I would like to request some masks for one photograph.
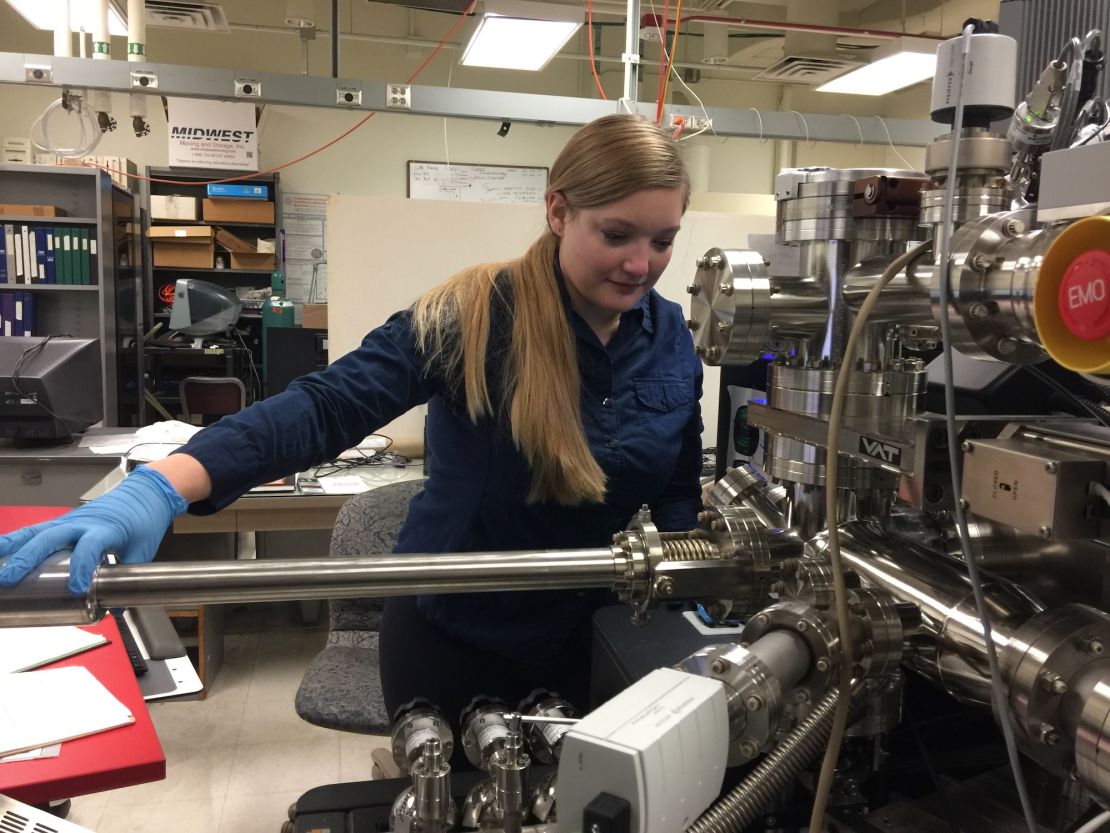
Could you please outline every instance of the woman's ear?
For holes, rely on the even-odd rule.
[[[561,236],[565,227],[567,216],[567,205],[564,195],[559,191],[554,191],[547,194],[545,199],[548,225],[551,231],[557,236]]]

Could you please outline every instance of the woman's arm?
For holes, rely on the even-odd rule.
[[[174,457],[190,457],[196,464],[175,462],[170,474],[181,479],[182,485],[195,491],[185,496],[194,514],[209,514],[223,508],[252,487],[329,460],[416,405],[426,403],[437,389],[425,372],[425,362],[416,344],[409,312],[401,312],[367,335],[359,347],[322,371],[295,380],[283,394],[256,403],[238,414],[225,417],[193,437]]]
[[[213,485],[207,471],[197,459],[186,453],[172,455],[164,459],[150,463],[148,467],[161,473],[180,496],[189,504],[209,498]]]

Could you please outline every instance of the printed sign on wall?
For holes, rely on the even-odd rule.
[[[168,98],[169,138],[168,165],[175,166],[255,171],[259,169],[255,107],[253,103],[225,102],[178,98]]]

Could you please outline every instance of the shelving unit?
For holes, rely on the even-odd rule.
[[[255,176],[241,181],[245,184],[263,184],[269,187],[269,201],[274,203],[274,223],[205,221],[201,215],[195,220],[154,219],[149,215],[150,198],[154,195],[176,195],[196,198],[199,216],[207,193],[206,181],[236,176],[239,172],[212,170],[150,168],[147,173],[150,178],[172,180],[175,184],[142,182],[142,197],[148,229],[155,226],[203,226],[220,227],[242,238],[271,238],[278,242],[281,224],[279,176],[275,174]],[[151,264],[147,269],[147,290],[144,297],[145,320],[152,326],[158,323],[168,326],[170,306],[160,301],[160,294],[180,278],[193,277],[212,282],[233,291],[238,287],[268,288],[273,269],[247,269],[153,266],[152,244],[148,232],[145,237],[144,263]],[[148,349],[148,366],[155,369],[146,384],[170,411],[179,404],[170,391],[177,376],[198,375],[222,375],[210,360],[198,354],[195,367],[179,362],[168,363],[164,355],[155,356]],[[240,369],[238,375],[250,391],[258,388],[262,365],[261,344],[261,316],[245,311],[239,322],[239,329],[251,354],[253,368]],[[217,242],[217,253],[222,253]]]
[[[0,222],[32,226],[87,226],[98,252],[90,258],[89,285],[0,283],[0,292],[33,292],[36,298],[35,333],[45,335],[66,333],[76,337],[99,339],[101,344],[104,426],[141,426],[145,419],[145,402],[142,394],[143,364],[142,336],[144,315],[139,209],[131,193],[113,184],[107,173],[92,168],[82,167],[0,164],[0,192],[5,203],[51,205],[66,211],[65,216],[55,217],[0,215]]]

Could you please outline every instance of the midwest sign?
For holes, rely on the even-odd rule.
[[[168,165],[173,166],[254,171],[259,169],[254,103],[205,101],[181,98],[168,98],[169,134]]]

